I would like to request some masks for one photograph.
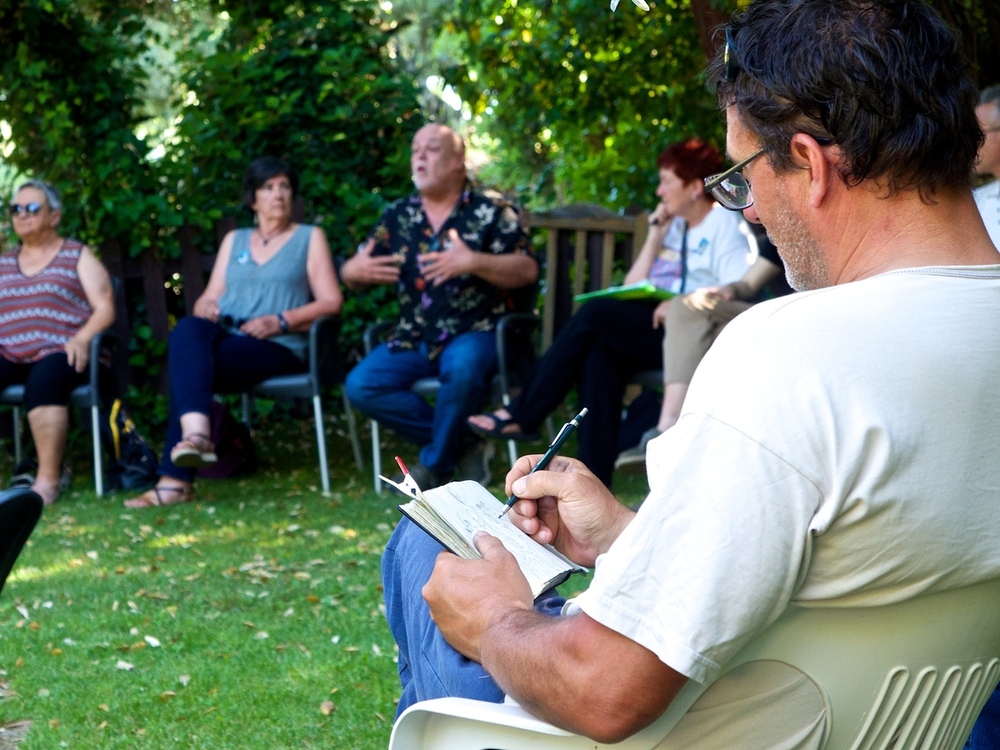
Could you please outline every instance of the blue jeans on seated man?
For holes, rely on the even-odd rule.
[[[409,706],[419,701],[442,697],[462,697],[497,703],[502,702],[505,695],[480,664],[463,656],[448,644],[430,618],[429,609],[421,594],[422,587],[430,577],[436,558],[444,548],[428,534],[404,517],[387,543],[382,559],[382,575],[387,621],[398,648],[398,669],[402,690],[397,709],[397,717]],[[535,610],[546,615],[556,616],[560,613],[565,600],[552,589],[541,594],[535,602]]]
[[[965,745],[965,750],[997,750],[1000,746],[1000,686],[993,691],[979,716]]]
[[[434,472],[447,475],[451,473],[468,434],[465,418],[479,411],[486,398],[491,380],[498,367],[495,332],[468,332],[457,336],[447,343],[435,361],[429,360],[425,344],[414,350],[390,350],[385,343],[373,350],[348,374],[345,385],[349,401],[363,413],[421,447],[419,460],[424,467]],[[435,376],[442,382],[433,407],[410,389],[417,380]]]

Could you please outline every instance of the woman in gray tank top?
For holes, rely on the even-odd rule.
[[[127,508],[144,508],[193,501],[195,470],[216,463],[215,449],[210,437],[213,392],[240,392],[271,377],[305,370],[306,333],[317,317],[340,314],[343,300],[325,235],[321,228],[292,222],[292,202],[298,179],[289,163],[265,156],[252,162],[243,180],[244,202],[255,213],[255,227],[233,230],[223,239],[206,290],[195,303],[193,315],[182,318],[171,333],[168,347],[169,409],[167,435],[156,487],[124,503]]]

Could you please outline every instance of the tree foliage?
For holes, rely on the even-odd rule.
[[[61,186],[70,210],[65,212],[65,230],[91,242],[132,233],[137,251],[148,243],[148,233],[133,231],[138,227],[148,228],[154,216],[164,216],[166,205],[158,191],[141,143],[133,130],[142,93],[143,73],[136,61],[143,47],[134,41],[142,23],[114,6],[89,5],[91,16],[69,1],[49,0],[42,2],[0,4],[0,95],[2,118],[11,130],[6,161],[18,171],[43,177]]]
[[[450,6],[446,13],[449,31],[462,38],[463,59],[445,74],[469,105],[500,167],[490,173],[518,191],[525,203],[538,204],[590,201],[611,207],[648,204],[655,173],[655,156],[671,141],[697,134],[722,146],[722,119],[701,75],[705,60],[695,19],[687,0],[656,0],[647,14],[626,2],[613,14],[604,2],[578,0],[527,2],[520,0],[471,0]]]
[[[648,204],[655,177],[654,156],[669,142],[696,134],[722,146],[723,122],[701,76],[713,41],[709,31],[746,0],[654,0],[649,13],[643,13],[624,0],[614,14],[602,0],[470,0],[440,7],[445,33],[457,36],[460,53],[445,75],[470,106],[476,134],[493,159],[484,172],[488,180],[516,193],[527,205],[542,206],[587,200],[613,208]],[[929,0],[963,37],[979,85],[1000,82],[1000,19],[985,0]]]
[[[401,76],[383,53],[391,34],[378,24],[372,5],[322,1],[258,5],[252,15],[257,25],[249,28],[246,10],[229,24],[213,56],[184,60],[187,69],[182,96],[188,99],[177,128],[177,145],[167,153],[177,185],[178,209],[190,223],[209,223],[240,200],[240,177],[251,159],[264,153],[285,157],[300,171],[307,218],[317,217],[328,233],[336,253],[349,252],[376,218],[387,194],[393,198],[408,187],[408,143],[420,123],[416,87],[412,79]]]

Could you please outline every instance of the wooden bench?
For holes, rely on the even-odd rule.
[[[523,224],[536,239],[540,233],[544,249],[544,275],[541,287],[542,340],[541,347],[543,352],[579,305],[572,300],[577,295],[611,286],[615,270],[627,271],[646,239],[648,227],[647,212],[623,216],[591,204],[575,204],[567,207],[539,213],[524,212]]]

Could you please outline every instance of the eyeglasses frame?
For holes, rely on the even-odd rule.
[[[703,191],[707,194],[712,194],[712,191],[727,179],[736,173],[740,173],[742,178],[741,170],[753,161],[766,153],[766,148],[761,148],[756,152],[723,172],[711,176],[704,179]],[[825,137],[810,136],[822,147],[832,145],[833,140]],[[723,206],[729,210],[741,211],[754,205],[751,191],[749,203],[739,208],[731,208]]]

